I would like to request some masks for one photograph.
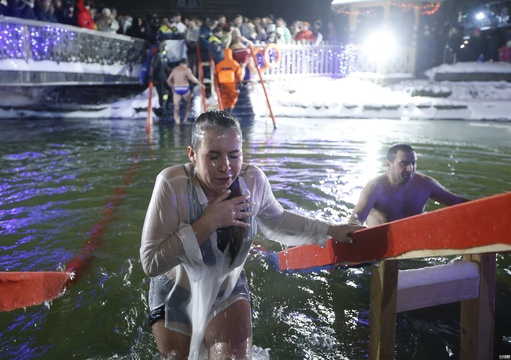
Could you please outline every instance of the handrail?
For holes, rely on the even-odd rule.
[[[289,79],[289,77],[320,76],[327,76],[339,78],[343,78],[356,71],[370,74],[379,75],[399,74],[401,76],[414,74],[414,53],[412,47],[398,47],[384,63],[380,57],[372,55],[368,48],[360,45],[348,44],[320,44],[316,45],[296,43],[290,44],[277,44],[280,51],[280,61],[276,66],[263,66],[265,80]],[[264,48],[268,44],[256,44],[253,48]]]
[[[250,54],[251,57],[255,64],[255,67],[257,71],[266,99],[270,114],[273,124],[275,130],[276,128],[276,124],[274,115],[271,106],[269,98],[264,82],[260,69],[259,70],[257,59],[256,59],[252,45],[249,44]]]
[[[0,71],[4,71],[4,76],[0,76],[0,84],[9,85],[14,84],[28,86],[54,84],[76,85],[109,84],[114,85],[139,84],[142,71],[142,65],[147,56],[149,45],[146,40],[58,23],[49,23],[40,21],[1,16],[0,22]],[[58,66],[48,66],[47,62],[55,62]]]
[[[198,70],[199,80],[201,84],[203,84],[204,76],[204,74],[202,62],[202,58],[200,50],[201,50],[199,45],[196,45],[197,49],[197,56]],[[206,96],[205,87],[201,85],[201,97],[203,109],[203,112],[207,110]]]
[[[213,80],[213,85],[217,94],[217,98],[218,106],[219,110],[223,111],[224,109],[221,97],[221,92],[220,87],[218,82],[218,78],[216,74],[216,64],[213,58],[210,55],[211,71],[211,72]]]
[[[145,58],[145,50],[150,46],[146,40],[123,35],[87,29],[75,26],[58,23],[49,23],[41,21],[1,16],[0,21],[0,59],[19,59],[26,60],[31,59],[35,61],[51,60],[56,62],[85,63],[94,63],[106,65],[113,64],[124,64],[141,63]]]

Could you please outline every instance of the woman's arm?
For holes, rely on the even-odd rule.
[[[256,216],[257,222],[263,233],[268,239],[295,246],[309,244],[316,244],[324,246],[329,235],[333,237],[338,241],[343,241],[350,242],[346,234],[363,227],[359,226],[337,224],[333,225],[323,220],[315,219],[286,210],[281,205],[275,198],[268,180],[262,171],[255,166],[251,166],[251,171],[246,175],[247,181],[254,182],[251,186],[253,193],[253,201],[258,205]]]

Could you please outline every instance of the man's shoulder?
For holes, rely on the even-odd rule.
[[[375,188],[381,186],[382,186],[388,183],[387,174],[385,173],[380,175],[379,175],[371,179],[367,182],[366,187],[370,187]]]
[[[413,177],[414,182],[419,185],[424,186],[435,186],[440,185],[438,181],[432,177],[421,173],[415,173]]]

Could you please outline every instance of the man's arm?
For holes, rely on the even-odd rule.
[[[452,193],[443,186],[435,179],[424,175],[424,178],[429,184],[431,191],[430,198],[433,200],[445,205],[449,206],[459,204],[470,200]]]
[[[200,85],[200,81],[194,76],[191,70],[192,69],[187,69],[187,74],[188,80],[197,85]]]
[[[168,77],[166,83],[167,81],[167,83],[170,88],[173,88],[173,82],[174,74],[175,74],[174,70],[172,70]]]
[[[358,201],[354,208],[353,212],[349,220],[349,223],[354,223],[361,224],[365,223],[369,214],[375,203],[376,198],[375,194],[376,184],[377,182],[375,178],[366,184],[361,193]]]

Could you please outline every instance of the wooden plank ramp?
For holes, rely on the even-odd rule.
[[[395,359],[396,313],[455,302],[461,302],[460,321],[460,351],[457,358],[464,360],[485,360],[493,358],[493,335],[496,270],[496,253],[511,251],[511,193],[509,192],[476,200],[354,232],[354,244],[339,243],[330,238],[325,249],[315,245],[301,246],[282,251],[278,255],[278,267],[282,270],[298,270],[334,264],[346,264],[371,263],[370,326],[369,359]],[[418,269],[399,270],[399,261],[403,259],[446,256],[463,255],[463,261]]]

